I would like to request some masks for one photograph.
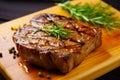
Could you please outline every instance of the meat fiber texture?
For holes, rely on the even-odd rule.
[[[17,49],[21,56],[26,61],[31,64],[38,65],[36,66],[42,67],[48,70],[57,70],[63,73],[67,73],[80,64],[90,52],[97,48],[101,45],[101,30],[100,28],[86,25],[83,23],[77,20],[65,17],[60,15],[52,14],[40,14],[35,16],[30,20],[30,24],[28,25],[24,25],[13,34],[13,40],[16,45]],[[34,32],[39,28],[43,28],[47,25],[51,25],[46,27],[55,26],[51,24],[53,21],[59,25],[64,25],[64,29],[66,30],[73,31],[73,33],[69,35],[69,39],[65,38],[59,39],[53,36],[46,36],[46,32],[42,31],[40,31],[36,33]]]

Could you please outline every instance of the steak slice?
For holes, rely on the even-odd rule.
[[[88,54],[95,49],[101,45],[101,29],[100,29],[96,27],[86,25],[83,23],[77,20],[73,19],[58,15],[52,14],[40,14],[35,16],[30,20],[30,24],[29,25],[25,25],[16,31],[13,36],[13,41],[15,42],[17,49],[22,57],[29,63],[32,64],[42,67],[46,69],[51,70],[55,69],[58,70],[63,73],[66,73],[72,70],[75,66],[79,65]],[[34,32],[39,28],[43,28],[47,25],[49,25],[54,27],[53,22],[54,22],[59,25],[64,25],[64,29],[67,30],[72,31],[74,32],[69,35],[69,38],[63,37],[60,39],[57,38],[53,36],[46,36],[46,32],[42,31],[40,31],[36,33]],[[50,26],[46,26],[48,27]]]

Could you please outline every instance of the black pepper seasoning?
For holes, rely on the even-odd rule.
[[[4,57],[3,56],[1,52],[0,53],[0,58]]]
[[[20,56],[19,53],[16,53],[16,56],[19,57]]]
[[[14,54],[13,59],[16,59],[16,56]]]
[[[44,77],[43,73],[42,72],[38,72],[38,76],[40,77]]]
[[[51,77],[49,74],[47,75],[46,76],[47,79],[51,79]]]
[[[10,54],[15,53],[15,49],[16,48],[12,47],[8,49]]]
[[[10,54],[13,54],[13,59],[15,59],[20,56],[18,52],[17,54],[17,50],[16,52],[15,47],[12,47],[8,49]]]

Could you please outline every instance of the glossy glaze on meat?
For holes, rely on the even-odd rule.
[[[16,31],[13,36],[13,40],[15,43],[19,52],[24,59],[31,64],[35,64],[36,65],[44,68],[50,70],[56,69],[63,73],[66,73],[72,70],[75,66],[79,65],[84,58],[92,51],[101,45],[101,31],[99,28],[91,26],[86,25],[83,23],[77,20],[73,19],[58,15],[52,14],[40,14],[35,16],[30,20],[30,24],[29,25],[25,25]],[[38,28],[42,28],[48,25],[55,26],[51,23],[54,22],[60,25],[64,25],[64,29],[67,30],[75,32],[71,34],[70,33],[69,38],[67,38],[57,39],[56,37],[52,36],[44,36],[47,34],[43,31],[40,31],[35,34],[34,33]]]

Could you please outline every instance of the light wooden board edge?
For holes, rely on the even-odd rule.
[[[68,80],[93,80],[107,73],[120,66],[120,56],[115,57],[117,56],[113,56],[112,58],[108,59],[108,60],[103,62],[100,64],[99,64],[93,68],[91,69],[79,76],[73,76],[75,77]],[[120,50],[120,46],[118,46],[113,48],[112,47],[113,52],[117,53],[115,54],[120,54],[120,52],[116,51],[119,50]],[[64,78],[59,78],[57,79],[53,79],[56,80],[64,80]],[[108,51],[112,51],[110,50],[112,49],[108,50]],[[91,73],[93,74],[88,74]],[[93,75],[95,76],[90,76]]]
[[[108,65],[104,67],[100,67],[100,69],[102,69],[102,71],[98,71],[96,70],[96,77],[98,77],[104,74],[103,73],[106,73],[120,66],[120,63],[119,63],[120,62],[120,57],[117,57],[116,59],[112,59],[113,61],[116,61],[111,64]],[[20,18],[18,18],[11,21],[1,24],[0,25],[3,25],[4,26],[4,24],[8,24],[16,21],[18,21],[18,22],[16,22],[16,24],[13,25],[17,25],[17,23],[22,21],[19,20],[27,18],[29,20],[31,18],[31,15],[36,15],[36,14],[39,14],[40,12],[36,12],[28,15],[26,16],[24,16]],[[52,8],[54,8],[59,6],[52,7],[41,11],[41,12],[45,12],[47,10]],[[88,75],[89,79],[94,79],[94,78]],[[110,61],[106,62],[100,65],[104,65]],[[1,70],[5,67],[1,65],[0,66],[2,66],[2,67],[1,67],[2,69]],[[5,74],[7,74],[8,77],[8,74],[5,72]],[[113,66],[109,66],[109,65],[113,65]],[[109,67],[106,69],[105,67]],[[115,11],[120,12],[116,10]],[[67,13],[66,16],[67,16]],[[25,23],[26,23],[26,20]],[[11,25],[12,26],[12,24]],[[116,62],[118,62],[116,63]],[[23,22],[23,21],[22,22]],[[92,70],[91,70],[92,71]],[[100,73],[99,72],[100,72]],[[4,73],[3,73],[4,74]],[[86,74],[87,75],[87,74]],[[84,75],[83,76],[84,76]],[[9,78],[8,79],[9,79]]]
[[[4,66],[2,66],[1,62],[0,65],[0,72],[6,80],[12,80],[12,79],[9,74],[8,72],[7,74],[6,68],[5,70]]]

